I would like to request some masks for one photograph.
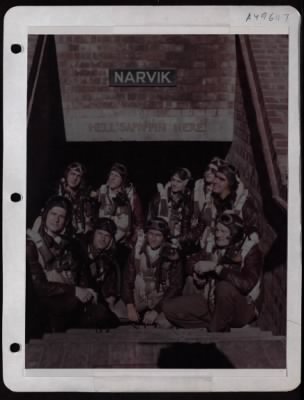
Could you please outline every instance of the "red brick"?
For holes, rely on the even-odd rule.
[[[285,157],[287,150],[287,148],[283,147],[285,148],[278,148],[277,150],[277,154],[280,155],[284,155]]]
[[[282,149],[282,148],[286,150],[287,150],[288,142],[287,138],[286,140],[275,140],[275,145]]]

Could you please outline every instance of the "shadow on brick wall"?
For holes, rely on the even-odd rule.
[[[262,116],[257,114],[248,82],[248,77],[239,38],[236,38],[237,70],[236,103],[235,108],[235,138],[227,158],[239,168],[243,179],[256,201],[261,211],[260,227],[261,233],[261,246],[265,253],[264,268],[265,274],[264,278],[265,292],[264,307],[258,322],[259,327],[272,330],[274,334],[286,334],[286,301],[287,237],[287,211],[281,207],[274,201],[262,145],[261,134],[257,123],[258,118],[267,117],[267,115]],[[274,156],[271,162],[276,163],[276,159]],[[262,111],[266,113],[265,107]],[[256,75],[257,84],[259,82]],[[258,100],[262,102],[262,97]]]

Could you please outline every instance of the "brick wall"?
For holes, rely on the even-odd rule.
[[[262,36],[254,35],[250,37],[250,45],[258,77],[258,81],[262,94],[262,99],[265,109],[269,126],[270,139],[273,163],[277,168],[275,170],[280,187],[280,193],[287,201],[288,165],[288,35],[270,35]],[[275,333],[286,333],[286,282],[287,278],[286,269],[286,245],[287,233],[283,231],[287,230],[287,216],[278,216],[278,219],[283,221],[284,229],[277,227],[278,237],[277,242],[274,247],[277,253],[281,253],[283,257],[279,258],[275,257],[273,265],[268,266],[269,270],[266,274],[265,287],[265,296],[270,298],[265,303],[264,313],[260,322],[264,325],[271,324]],[[285,251],[282,251],[279,242],[285,247]]]
[[[252,136],[254,133],[247,114],[244,102],[244,96],[246,96],[243,85],[241,85],[242,78],[238,75],[236,87],[236,95],[234,121],[234,139],[226,159],[234,165],[239,171],[241,179],[247,188],[249,188],[250,194],[253,197],[260,214],[259,227],[261,234],[261,242],[264,254],[268,252],[276,235],[264,218],[263,200],[259,174],[257,168],[257,161],[255,150],[252,146]]]
[[[287,188],[288,160],[287,156],[288,144],[288,52],[288,35],[252,35],[250,38],[250,44],[258,75],[264,103],[271,132],[271,137],[274,147],[274,152],[273,157],[279,168],[281,182],[286,199],[287,197]]]
[[[158,128],[150,128],[150,137],[142,136],[146,133],[142,126],[130,128],[127,138],[138,140],[231,140],[233,132],[233,111],[235,90],[235,48],[233,36],[213,35],[198,36],[168,35],[141,36],[113,35],[63,35],[56,37],[59,70],[65,120],[67,139],[80,141],[85,140],[104,140],[117,133],[119,139],[125,139],[123,129],[116,128],[112,124],[119,120],[134,124],[143,120],[158,123]],[[109,68],[177,68],[177,87],[131,87],[109,87],[108,74]],[[187,128],[179,130],[176,124],[188,123]]]
[[[237,38],[237,59],[238,63],[237,70],[236,96],[234,122],[234,139],[227,158],[239,169],[241,177],[256,202],[261,214],[260,221],[261,241],[262,249],[265,255],[264,272],[265,298],[262,313],[258,321],[258,325],[265,329],[270,329],[276,334],[285,334],[286,330],[286,250],[287,224],[286,213],[278,208],[273,202],[265,162],[263,155],[258,129],[256,112],[254,108],[249,87],[247,73],[243,59],[240,44]],[[282,78],[279,74],[276,81],[272,62],[266,62],[258,70],[258,77],[263,74],[273,75],[272,82],[273,89],[278,86],[286,88],[285,92],[280,88],[281,96],[287,98],[287,82],[285,77],[284,85],[281,84]],[[281,102],[273,103],[265,108],[267,116],[273,116],[276,112],[282,113]],[[265,40],[265,36],[258,37],[259,43],[264,43],[266,55],[268,50],[273,58],[273,41]],[[275,69],[280,68],[285,69],[288,61],[282,57],[280,62]],[[282,126],[287,124],[287,114],[282,115]],[[263,94],[271,89],[264,88]],[[273,162],[277,162],[277,158],[273,157]],[[262,88],[266,81],[261,81]],[[285,150],[287,151],[287,141]],[[253,38],[257,41],[257,37]],[[273,131],[269,131],[274,135]]]

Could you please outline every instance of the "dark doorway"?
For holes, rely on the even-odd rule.
[[[85,164],[88,170],[87,181],[91,184],[93,188],[97,188],[106,181],[107,175],[111,166],[115,162],[119,162],[125,164],[129,171],[130,179],[136,187],[145,208],[156,190],[156,183],[160,181],[164,183],[169,180],[171,175],[177,167],[185,167],[189,168],[194,179],[200,177],[209,161],[212,157],[217,156],[224,158],[229,150],[231,143],[227,142],[99,142],[95,143],[82,142],[66,143],[65,160],[67,164],[73,161],[79,161]]]

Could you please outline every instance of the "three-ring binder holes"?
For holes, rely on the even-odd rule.
[[[10,351],[13,353],[19,352],[21,348],[20,344],[16,343],[12,343],[10,346]]]
[[[17,202],[21,201],[22,197],[19,193],[15,193],[11,194],[11,198],[10,196],[12,202]]]
[[[12,53],[17,54],[21,52],[22,50],[22,48],[20,44],[13,44],[12,43],[11,48]]]

